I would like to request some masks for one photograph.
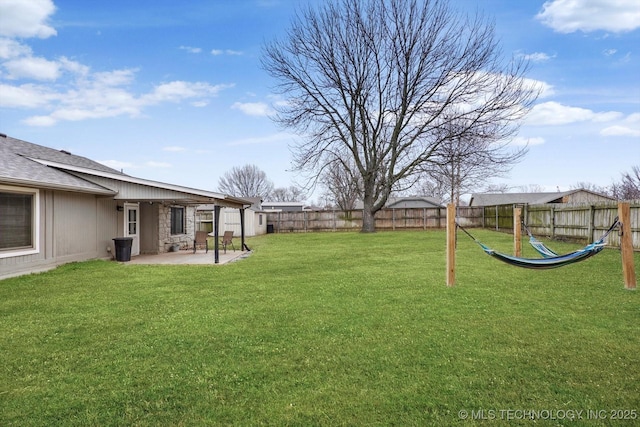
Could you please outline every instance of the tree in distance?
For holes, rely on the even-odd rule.
[[[261,170],[256,166],[248,164],[240,167],[234,167],[223,175],[219,180],[218,187],[219,191],[235,197],[252,197],[268,198],[273,190],[273,183],[267,177],[265,172]]]

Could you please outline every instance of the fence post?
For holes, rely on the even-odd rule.
[[[594,240],[595,228],[595,206],[590,204],[589,209],[589,213],[588,234],[588,238],[587,243],[592,243],[595,239]]]
[[[636,278],[634,262],[632,240],[633,236],[632,233],[630,209],[630,204],[627,202],[620,202],[618,205],[618,214],[621,225],[621,232],[620,241],[622,261],[623,274],[625,289],[632,290],[636,290]]]
[[[446,232],[447,236],[446,249],[447,254],[446,257],[446,266],[447,270],[446,275],[446,284],[450,287],[454,286],[455,282],[455,244],[456,224],[455,219],[456,209],[454,203],[449,203],[447,206],[447,213]]]
[[[522,248],[522,230],[520,218],[521,218],[521,208],[514,206],[513,211],[513,221],[514,243],[514,256],[519,257],[521,256]]]

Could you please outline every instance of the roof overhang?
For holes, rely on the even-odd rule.
[[[218,205],[239,208],[251,205],[251,201],[244,199],[230,196],[220,193],[144,179],[122,174],[106,172],[39,159],[32,159],[32,160],[44,165],[71,173],[77,176],[81,174],[83,179],[88,179],[93,176],[119,182],[134,184],[175,192],[174,196],[166,198],[164,197],[154,198],[142,197],[138,199],[129,196],[125,197],[120,197],[117,191],[109,188],[105,194],[114,195],[116,200],[141,201],[170,201],[196,205],[198,204],[213,203]]]
[[[18,179],[3,176],[1,179],[3,183],[20,186],[43,189],[54,190],[58,190],[81,193],[91,194],[105,196],[113,196],[117,194],[113,190],[95,185],[95,187],[89,188],[85,188],[72,185],[67,185],[56,183],[49,183],[38,180]]]

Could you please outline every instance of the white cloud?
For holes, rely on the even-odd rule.
[[[526,60],[533,62],[542,62],[547,61],[553,58],[555,58],[555,55],[551,56],[545,53],[541,52],[533,52],[535,53],[525,54],[523,53],[518,55]]]
[[[155,87],[152,93],[145,95],[142,99],[144,104],[153,105],[162,102],[179,102],[182,100],[192,98],[206,98],[217,95],[221,91],[234,86],[222,84],[218,85],[212,85],[202,82],[195,82],[175,81],[173,82],[165,83]]]
[[[129,90],[127,86],[134,82],[136,70],[130,69],[96,73],[91,74],[79,64],[70,61],[67,65],[77,70],[88,72],[76,81],[61,83],[59,92],[54,92],[52,88],[30,84],[14,86],[0,84],[0,90],[3,95],[0,99],[0,107],[44,108],[50,111],[48,115],[35,115],[26,119],[22,122],[31,126],[51,126],[60,121],[76,121],[121,116],[137,117],[142,115],[143,108],[169,102],[177,103],[191,99],[195,102],[206,102],[207,99],[215,96],[222,90],[232,85],[212,85],[202,82],[190,82],[178,81],[165,83],[157,86],[149,93],[138,95]]]
[[[50,61],[39,57],[28,56],[4,62],[3,65],[9,73],[7,78],[12,79],[23,79],[44,80],[53,81],[57,80],[60,75],[60,64],[54,61]]]
[[[589,32],[600,30],[616,32],[632,31],[640,27],[640,8],[637,0],[551,0],[544,3],[541,10],[536,16],[542,23],[561,33],[569,33],[577,31]]]
[[[175,152],[179,152],[187,150],[183,147],[177,146],[168,146],[161,149],[164,151]]]
[[[604,136],[623,136],[640,137],[640,129],[633,129],[625,126],[615,125],[616,126],[611,126],[604,129],[600,131],[600,134]]]
[[[17,108],[27,108],[31,109],[45,106],[57,99],[57,95],[45,87],[32,84],[26,84],[19,86],[13,86],[0,83],[0,92],[3,96],[0,96],[0,107]]]
[[[581,122],[606,122],[615,120],[620,118],[622,114],[618,112],[594,112],[591,110],[578,107],[571,107],[555,102],[551,101],[535,105],[525,119],[526,124],[534,126],[559,125]]]
[[[53,117],[47,116],[33,116],[23,120],[23,123],[30,126],[39,127],[46,127],[54,125],[57,121]]]
[[[245,114],[252,116],[267,116],[272,113],[272,111],[268,104],[259,102],[255,103],[243,103],[237,102],[232,105],[231,109],[237,109],[241,111]]]
[[[243,52],[241,51],[232,50],[228,49],[224,50],[220,49],[212,49],[210,53],[215,56],[224,55],[229,55],[236,56],[243,55]]]
[[[0,80],[0,107],[33,110],[30,116],[23,119],[22,123],[31,126],[51,126],[61,121],[76,121],[121,116],[140,117],[146,107],[169,103],[189,102],[191,106],[200,108],[208,105],[210,98],[217,96],[219,92],[234,86],[230,84],[213,85],[206,82],[172,81],[159,84],[148,91],[140,93],[133,90],[138,68],[130,68],[93,72],[90,67],[67,57],[53,59],[34,56],[31,47],[16,39],[32,37],[45,38],[56,34],[55,29],[48,25],[48,20],[55,10],[52,0],[0,0]],[[188,46],[179,47],[191,53],[199,53],[202,49]],[[223,54],[238,55],[243,53],[226,49]]]
[[[0,37],[0,59],[9,59],[22,56],[30,56],[32,52],[31,48],[12,39]]]
[[[613,55],[618,51],[615,49],[607,49],[603,51],[603,53],[605,56],[609,56]]]
[[[545,142],[544,138],[538,137],[531,138],[519,137],[515,137],[511,143],[511,145],[518,146],[523,146],[530,145],[528,146],[539,145],[544,144]]]
[[[46,22],[55,11],[55,7],[52,0],[2,0],[0,3],[0,36],[28,38],[30,37],[47,38],[57,34],[55,29]]]
[[[628,116],[618,124],[605,128],[600,131],[600,134],[604,136],[638,137],[640,137],[640,113],[633,113]]]
[[[194,54],[201,53],[202,49],[197,47],[185,46],[180,46],[181,51],[182,50],[186,50],[189,54],[190,53]]]

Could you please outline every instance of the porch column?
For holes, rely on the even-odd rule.
[[[239,209],[240,213],[241,234],[241,250],[245,250],[245,211],[244,207]]]
[[[219,264],[219,226],[220,210],[220,206],[216,205],[214,207],[214,260],[215,264]]]

